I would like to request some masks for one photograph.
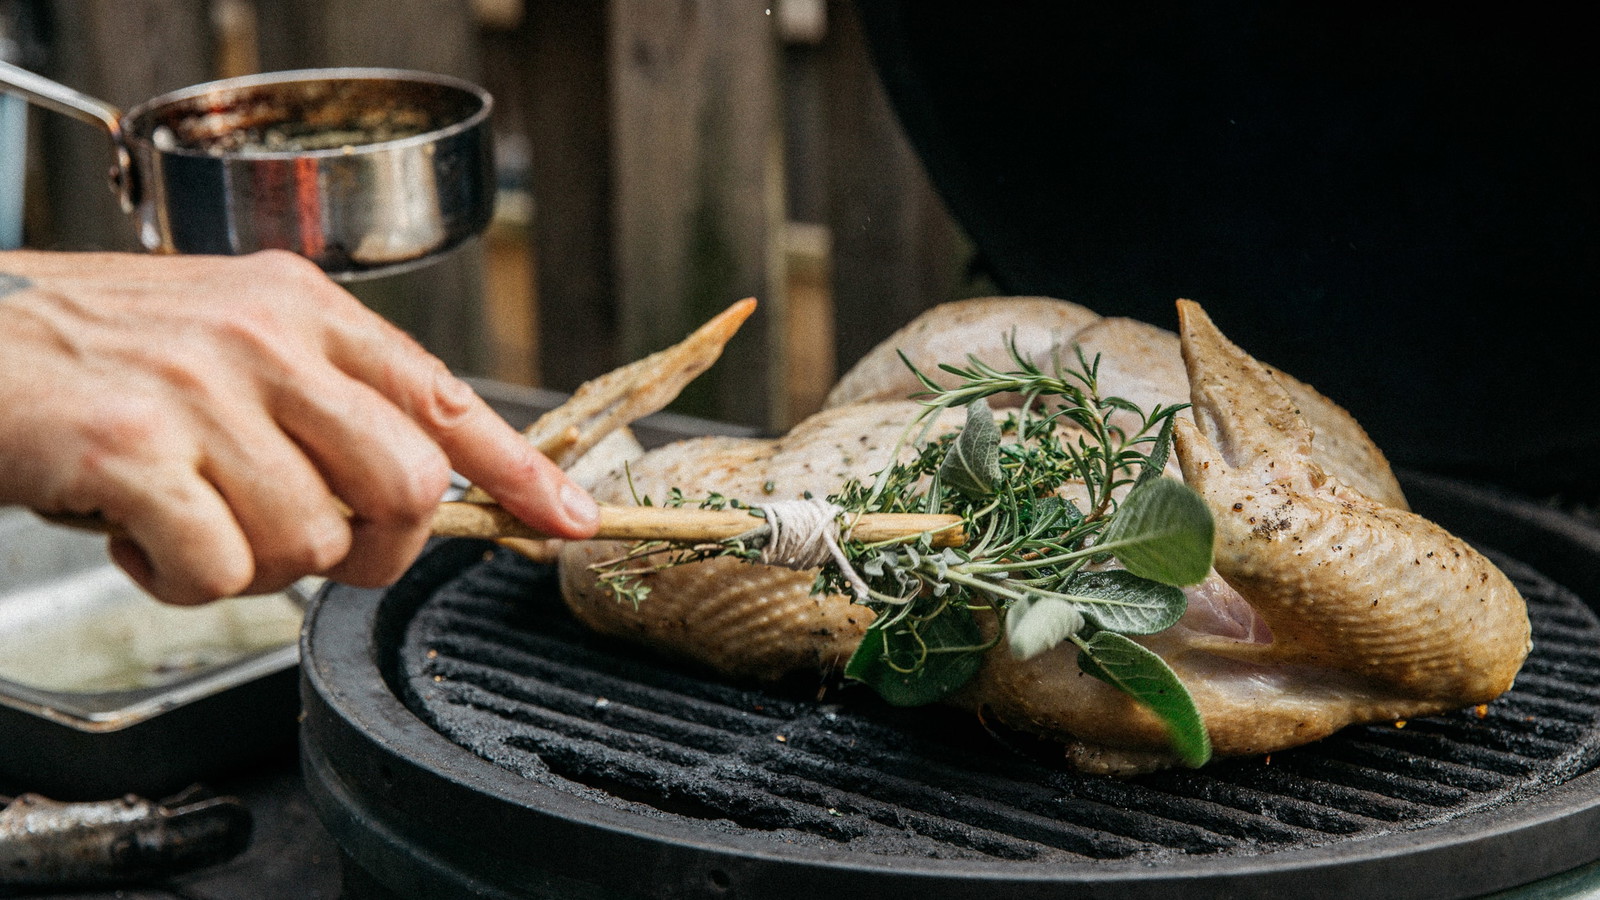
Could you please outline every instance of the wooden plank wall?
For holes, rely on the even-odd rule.
[[[750,324],[692,394],[687,412],[780,429],[815,409],[837,371],[927,306],[966,295],[967,244],[930,186],[882,94],[849,0],[816,0],[821,28],[808,36],[785,35],[770,3],[750,0],[637,0],[611,3],[604,15],[591,4],[532,3],[519,40],[528,48],[525,99],[538,207],[538,286],[543,384],[559,389],[669,341],[732,299],[754,293],[770,318]],[[552,92],[563,74],[581,86]]]
[[[828,139],[831,143],[827,157],[827,223],[832,236],[833,294],[836,357],[846,366],[929,306],[970,294],[973,288],[966,280],[970,252],[967,242],[939,199],[893,113],[876,74],[852,2],[832,0],[824,64]]]
[[[123,110],[165,92],[210,79],[214,49],[206,0],[53,0],[44,10],[50,44],[45,75]],[[33,214],[29,232],[34,245],[69,250],[140,250],[133,218],[124,215],[109,188],[107,175],[113,159],[110,140],[104,131],[56,113],[31,115],[40,139],[35,145],[50,164],[41,168],[42,182],[51,201]]]
[[[420,272],[351,286],[357,295],[407,328],[458,370],[562,390],[675,340],[703,319],[742,296],[758,296],[763,307],[678,410],[766,428],[783,428],[816,407],[835,373],[919,310],[965,294],[966,244],[936,198],[883,98],[849,0],[39,0],[51,19],[52,77],[123,106],[254,63],[266,70],[341,65],[396,66],[449,73],[487,84],[498,98],[497,129],[514,131],[527,150],[534,209],[525,236],[489,241],[496,261],[491,280],[482,241]],[[51,114],[38,117],[48,165],[49,210],[29,223],[47,247],[135,249],[131,228],[103,184],[108,142],[88,126]],[[249,54],[217,43],[212,25],[219,12],[249,14],[256,45]],[[506,265],[527,268],[525,279],[505,278]]]
[[[607,52],[608,11],[605,3],[530,2],[522,26],[506,40],[513,63],[503,77],[521,114],[529,146],[530,181],[534,200],[533,237],[539,357],[534,375],[537,383],[564,392],[627,361],[617,338],[619,321],[612,253],[612,149],[610,122],[610,64]]]
[[[482,83],[477,24],[470,4],[455,0],[254,0],[258,25],[260,62],[264,71],[350,65],[388,67],[438,72]],[[456,370],[482,373],[490,366],[485,315],[485,261],[482,241],[472,241],[431,265],[405,274],[347,285],[353,293],[408,330]]]
[[[724,362],[685,389],[684,406],[693,412],[736,411],[749,423],[770,421],[776,403],[771,362],[781,360],[783,351],[770,328],[785,315],[784,286],[778,262],[784,218],[777,70],[778,38],[767,0],[636,0],[611,5],[609,59],[612,76],[613,258],[617,279],[620,345],[630,358],[664,347],[742,296],[758,296],[762,305],[724,352]]]
[[[777,404],[773,365],[784,353],[773,326],[782,319],[781,236],[783,217],[777,37],[763,0],[638,0],[603,4],[530,3],[520,39],[528,49],[523,101],[530,144],[536,224],[543,383],[563,391],[619,363],[666,346],[736,299],[756,295],[762,306],[727,350],[721,363],[690,387],[678,408],[697,414],[764,424],[773,420]]]

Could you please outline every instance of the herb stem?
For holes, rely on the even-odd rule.
[[[972,357],[966,366],[941,365],[961,382],[948,390],[912,366],[925,392],[914,397],[921,406],[896,437],[887,462],[867,483],[852,479],[828,499],[852,515],[917,512],[954,515],[969,543],[940,549],[926,534],[910,541],[843,539],[843,564],[867,584],[861,601],[878,616],[845,668],[845,676],[868,683],[896,705],[917,705],[945,698],[977,674],[983,655],[1005,640],[1013,653],[1029,657],[1071,641],[1080,669],[1141,701],[1172,727],[1177,751],[1185,761],[1202,759],[1208,748],[1199,714],[1168,665],[1157,655],[1126,636],[1157,633],[1179,620],[1186,604],[1182,589],[1209,570],[1214,527],[1203,501],[1182,485],[1156,478],[1165,465],[1176,407],[1155,406],[1148,415],[1127,400],[1099,395],[1098,361],[1077,350],[1077,370],[1056,363],[1049,375],[1019,353],[1012,339],[1014,371],[1002,372]],[[614,592],[637,602],[649,588],[626,580],[685,562],[721,556],[760,557],[748,545],[676,550],[657,567],[638,557],[623,556],[609,575]],[[848,581],[840,566],[828,565],[818,575],[815,590],[852,595],[860,581]],[[932,435],[943,413],[967,406],[966,425],[955,434]],[[984,400],[1000,393],[1020,394],[1023,406],[999,419]],[[1003,625],[985,638],[976,616],[989,615]],[[1085,571],[1092,561],[1113,558],[1122,568]],[[744,508],[738,501],[714,495],[709,502]]]

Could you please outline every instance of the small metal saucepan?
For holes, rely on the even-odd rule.
[[[127,212],[137,214],[142,244],[153,252],[239,254],[265,249],[288,249],[309,258],[334,277],[349,280],[397,272],[422,263],[483,230],[491,217],[494,195],[490,94],[473,84],[445,76],[400,70],[344,68],[294,71],[221,80],[168,93],[123,112],[103,102],[18,67],[0,61],[0,90],[12,90],[43,106],[104,127],[114,144],[113,186]]]

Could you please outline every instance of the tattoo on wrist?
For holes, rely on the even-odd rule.
[[[32,287],[33,283],[30,279],[2,271],[0,271],[0,300],[14,293]]]

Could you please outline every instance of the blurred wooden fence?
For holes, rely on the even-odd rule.
[[[924,307],[968,293],[965,243],[930,189],[883,98],[850,3],[839,0],[714,0],[33,0],[46,48],[39,69],[70,86],[125,107],[173,89],[244,71],[351,65],[400,67],[448,73],[484,83],[497,97],[496,128],[508,158],[525,157],[532,204],[526,227],[498,231],[420,272],[351,286],[360,297],[401,324],[459,371],[561,390],[673,341],[709,315],[745,295],[762,299],[762,310],[678,409],[760,427],[783,427],[814,408],[836,371]],[[131,228],[102,183],[109,156],[103,135],[74,121],[36,111],[29,244],[66,249],[136,247]]]

